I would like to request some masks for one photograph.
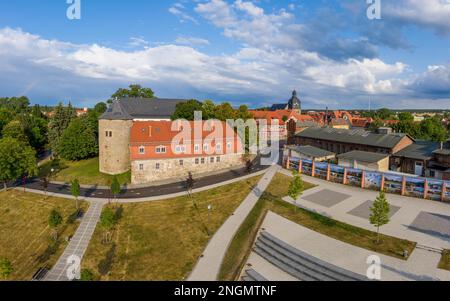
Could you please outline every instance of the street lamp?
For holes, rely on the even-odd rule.
[[[208,208],[208,225],[211,226],[211,216],[212,206],[210,203],[207,208]],[[208,232],[210,236],[209,230],[209,228],[208,226]]]

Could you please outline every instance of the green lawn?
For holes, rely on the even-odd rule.
[[[375,244],[376,233],[331,219],[322,215],[298,208],[282,200],[287,194],[289,184],[292,178],[282,174],[278,173],[236,234],[226,254],[219,276],[219,280],[236,280],[249,254],[259,228],[268,210],[280,215],[309,229],[347,243],[376,252],[398,258],[403,260],[403,250],[408,250],[410,255],[415,247],[416,243],[385,235],[381,235],[381,244]],[[305,183],[305,189],[309,189],[313,185]]]
[[[105,233],[98,225],[83,260],[82,267],[92,272],[98,280],[183,280],[188,276],[211,237],[217,230],[233,213],[262,177],[258,176],[249,179],[195,194],[190,198],[186,196],[167,200],[146,203],[124,204],[121,208],[122,212],[118,224],[112,234],[112,242],[108,244],[101,243]],[[208,205],[212,205],[212,213],[208,215]]]
[[[438,267],[441,269],[444,269],[450,271],[450,250],[444,250]]]
[[[76,212],[75,201],[51,197],[47,198],[41,195],[21,192],[16,190],[10,190],[8,191],[0,192],[0,258],[6,257],[12,264],[14,270],[10,278],[12,280],[30,280],[36,271],[41,267],[52,267],[62,253],[67,244],[65,238],[74,234],[79,223],[71,221],[69,217]],[[51,210],[56,208],[64,218],[64,222],[59,231],[59,241],[55,243],[52,237],[52,231],[48,225],[48,218]],[[80,202],[82,208],[86,211],[88,207],[87,202]]]
[[[97,185],[108,186],[112,183],[113,176],[100,173],[99,168],[99,159],[97,158],[90,159],[79,161],[70,161],[62,160],[58,161],[56,160],[46,163],[40,167],[40,176],[47,175],[51,175],[51,180],[69,183],[76,178],[80,181],[81,184],[90,185]],[[120,183],[123,185],[131,182],[131,173],[128,172],[117,176]],[[52,175],[51,171],[52,167],[55,171]]]

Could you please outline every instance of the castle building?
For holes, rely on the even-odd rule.
[[[161,180],[166,180],[186,177],[188,173],[197,174],[242,166],[242,144],[236,133],[225,123],[211,126],[202,121],[200,135],[192,136],[194,132],[194,123],[189,123],[190,129],[186,131],[184,122],[180,127],[173,128],[172,116],[178,104],[186,100],[129,98],[114,102],[99,119],[99,152],[100,172],[112,175],[117,175],[131,170],[131,178],[132,184],[143,184]],[[182,140],[174,146],[175,139],[184,132],[189,136],[184,135]],[[216,127],[221,127],[223,131],[216,131]]]

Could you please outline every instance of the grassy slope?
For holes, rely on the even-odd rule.
[[[15,190],[0,192],[0,257],[7,257],[12,263],[14,271],[10,278],[13,280],[30,280],[39,267],[51,267],[56,261],[62,253],[66,245],[65,237],[73,235],[76,230],[78,223],[67,224],[68,217],[75,212],[75,201],[68,200],[57,198],[46,198],[41,195],[26,193]],[[61,227],[59,236],[60,242],[52,252],[49,246],[55,244],[51,237],[52,231],[48,226],[48,218],[50,211],[56,207],[64,218],[64,223]],[[88,204],[84,202],[80,202],[83,209],[87,210]]]
[[[62,160],[59,165],[60,168],[54,167],[56,171],[51,178],[51,180],[69,183],[76,178],[80,181],[81,184],[92,185],[102,185],[107,186],[111,184],[113,176],[100,173],[99,168],[99,159],[97,158],[90,159],[74,162]],[[130,183],[131,177],[130,172],[128,172],[117,176],[120,183],[123,184]],[[52,162],[46,162],[40,169],[40,174],[42,175],[49,174],[52,167]]]
[[[438,267],[441,269],[449,270],[450,272],[450,250],[444,250]]]
[[[208,231],[213,234],[234,211],[238,207],[261,177],[254,177],[243,181],[195,194],[193,198],[181,197],[169,200],[137,204],[123,204],[123,214],[113,234],[113,242],[109,244],[101,244],[104,232],[98,225],[83,261],[83,268],[91,270],[100,280],[181,280],[187,277],[204,249],[210,238]],[[210,203],[214,207],[209,218],[207,208]]]
[[[291,178],[285,175],[278,173],[249,216],[238,231],[228,250],[219,275],[219,280],[234,280],[238,275],[249,254],[251,247],[261,223],[267,211],[270,210],[290,220],[317,232],[350,244],[397,258],[404,259],[402,255],[404,249],[408,249],[410,255],[415,247],[415,243],[384,235],[381,236],[382,244],[376,244],[374,240],[376,236],[376,233],[347,224],[298,208],[295,210],[294,206],[280,199],[286,195]],[[313,186],[305,183],[305,190]]]

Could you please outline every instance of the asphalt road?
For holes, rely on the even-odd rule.
[[[151,197],[177,193],[186,191],[186,186],[185,182],[179,182],[177,183],[165,184],[165,185],[133,189],[124,189],[117,198],[122,199],[129,199]],[[229,171],[212,176],[202,177],[204,178],[195,179],[194,189],[216,184],[244,176],[249,174],[245,168],[237,170]],[[112,198],[112,195],[109,190],[92,188],[88,189],[80,188],[80,196],[96,198]],[[71,195],[70,185],[65,185],[49,184],[47,190],[48,192]],[[31,179],[25,184],[25,188],[33,189],[42,191],[44,190],[39,179]],[[260,165],[260,161],[258,157],[254,162],[254,164],[251,173],[255,173],[269,168],[271,166],[264,166]],[[24,187],[24,185],[16,185],[16,187]]]

